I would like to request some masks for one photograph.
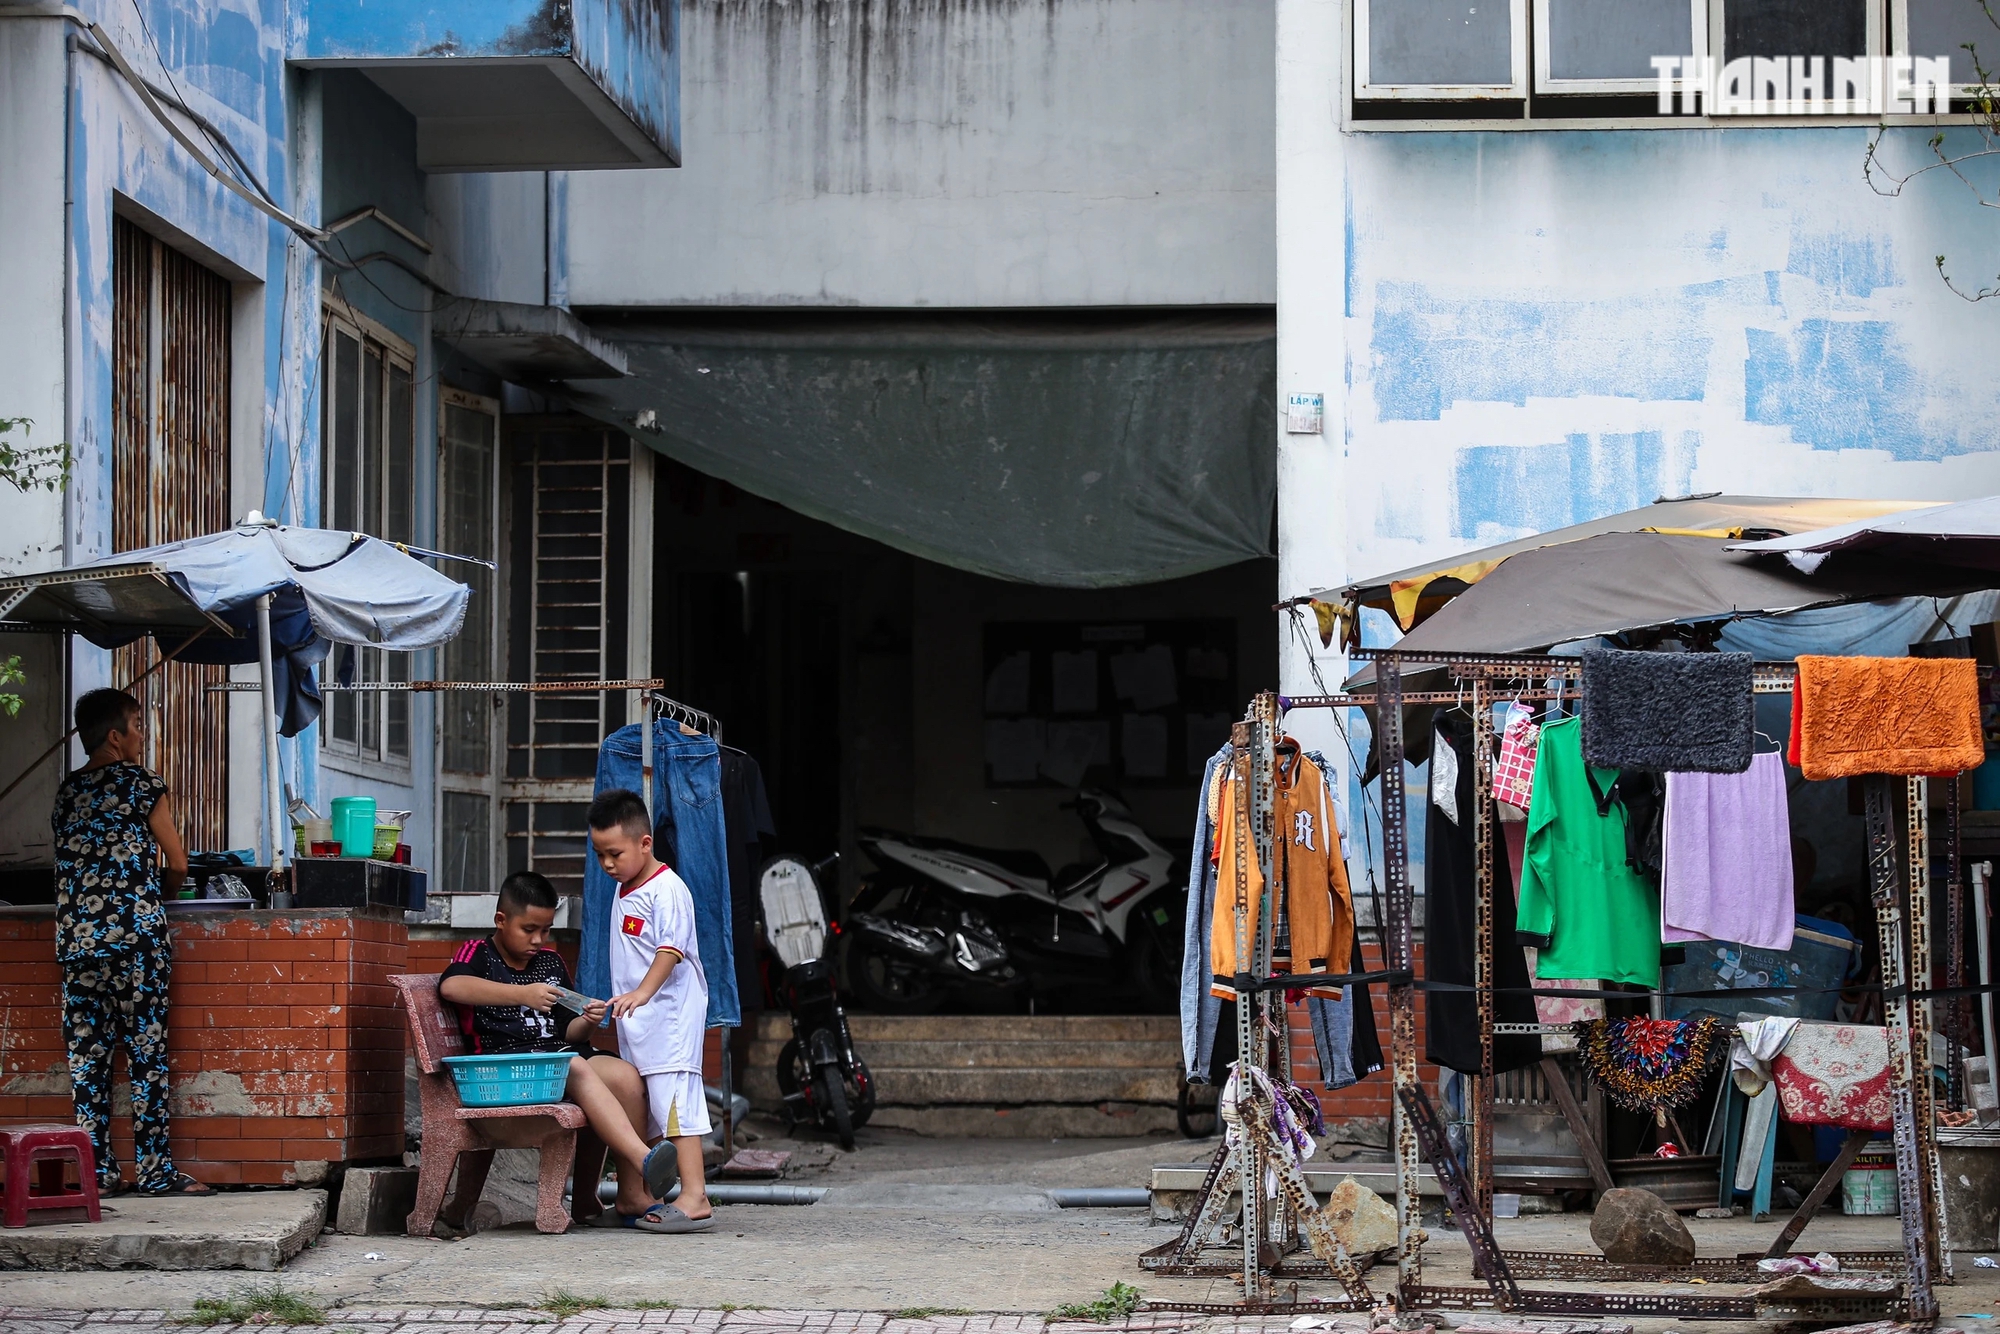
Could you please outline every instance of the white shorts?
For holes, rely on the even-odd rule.
[[[708,1134],[712,1129],[702,1077],[695,1072],[662,1072],[643,1076],[647,1094],[650,1132],[653,1137],[673,1137]]]

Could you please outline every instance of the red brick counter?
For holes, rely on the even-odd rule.
[[[403,1092],[404,1027],[389,976],[405,971],[409,940],[401,912],[379,908],[173,913],[175,949],[169,1036],[172,1077],[172,1147],[178,1168],[213,1184],[315,1184],[335,1165],[399,1159],[404,1147]],[[60,1010],[60,970],[55,960],[52,907],[0,908],[0,1123],[73,1120]],[[114,1095],[114,1138],[122,1163],[131,1166],[129,1096],[121,1059]]]

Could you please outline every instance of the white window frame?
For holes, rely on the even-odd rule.
[[[1955,75],[1961,65],[1967,73],[1974,73],[1971,54],[1960,56],[1960,48],[1947,52],[1913,52],[1909,46],[1908,0],[1888,0],[1890,32],[1890,54],[1933,59],[1941,55],[1950,57]],[[1994,27],[1990,45],[1982,58],[1992,71],[1996,85],[2000,85],[2000,27]],[[1955,101],[1975,99],[1981,95],[1983,86],[1978,83],[1962,83],[1954,79],[1949,88],[1949,98]],[[1995,8],[1995,15],[2000,17],[2000,8]]]
[[[1550,69],[1552,43],[1550,29],[1552,4],[1545,1],[1534,5],[1533,21],[1534,87],[1539,94],[1653,94],[1658,88],[1657,74],[1641,78],[1559,78],[1552,75]],[[1691,48],[1684,52],[1654,52],[1648,54],[1688,56],[1710,52],[1709,0],[1688,0],[1691,30]]]
[[[1850,56],[1859,54],[1877,58],[1885,53],[1884,41],[1886,29],[1885,0],[1865,0],[1865,27],[1867,35],[1867,50],[1861,53],[1845,53]],[[1727,0],[1709,0],[1710,52],[1718,72],[1730,57],[1724,46],[1726,29],[1725,20]],[[1822,54],[1829,60],[1843,53],[1827,52]],[[1789,54],[1808,56],[1815,53],[1798,52]]]
[[[1504,84],[1371,84],[1369,73],[1369,11],[1375,0],[1353,0],[1353,37],[1354,99],[1359,102],[1411,100],[1461,101],[1523,99],[1528,95],[1529,61],[1528,0],[1508,0],[1511,53],[1511,82]],[[1396,0],[1380,0],[1391,5]]]
[[[320,515],[324,527],[333,523],[331,478],[335,460],[331,430],[335,379],[333,357],[335,333],[356,340],[362,351],[364,368],[370,346],[381,354],[384,370],[381,441],[382,511],[374,516],[371,535],[382,537],[389,500],[387,454],[389,446],[387,372],[393,365],[410,378],[411,447],[409,513],[413,531],[416,523],[418,440],[416,350],[410,343],[342,303],[328,298],[322,325]],[[409,693],[399,695],[404,719],[404,754],[390,753],[390,691],[367,696],[344,692],[328,696],[319,727],[322,754],[337,770],[404,783],[411,781],[418,744]],[[410,680],[413,655],[362,647],[353,650],[357,657],[356,685],[373,680]],[[363,721],[370,722],[372,745],[359,736],[351,742],[336,737],[331,716],[337,699],[355,702],[357,733]],[[346,646],[336,646],[320,668],[323,679],[335,680]]]

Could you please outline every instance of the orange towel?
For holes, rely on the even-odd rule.
[[[1797,658],[1792,754],[1807,779],[1819,780],[1875,774],[1906,775],[1954,775],[1980,766],[1985,759],[1978,698],[1977,664],[1971,659],[1872,658],[1805,655]]]

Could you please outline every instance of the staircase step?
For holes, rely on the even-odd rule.
[[[1027,1016],[1023,1015],[884,1015],[848,1012],[848,1023],[855,1037],[879,1041],[956,1041],[1069,1042],[1180,1041],[1179,1019],[1172,1015]],[[782,1041],[791,1035],[790,1018],[784,1011],[764,1011],[758,1015],[757,1038]]]
[[[1056,1068],[1175,1069],[1182,1053],[1178,1042],[1136,1042],[1100,1044],[966,1041],[882,1042],[855,1035],[855,1048],[872,1069],[954,1069],[1047,1067]],[[785,1043],[760,1041],[751,1044],[750,1058],[753,1063],[772,1063]]]

